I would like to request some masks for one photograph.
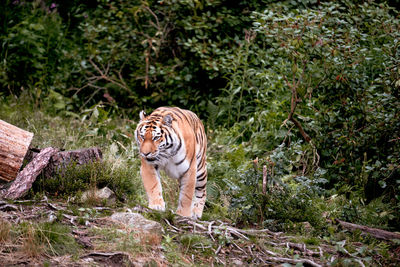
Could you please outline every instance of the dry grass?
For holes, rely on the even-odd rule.
[[[163,237],[156,233],[137,233],[133,235],[138,239],[141,246],[147,250],[151,250],[154,248],[158,248],[161,244],[162,238]]]
[[[44,246],[37,237],[37,230],[33,225],[29,224],[27,227],[26,232],[21,235],[20,240],[22,243],[20,249],[21,252],[31,258],[37,258],[44,254],[45,251]]]
[[[102,200],[102,199],[98,197],[97,193],[98,189],[95,185],[91,185],[89,189],[86,193],[84,197],[82,197],[82,199],[85,205],[90,206],[98,206],[101,204]]]
[[[163,172],[161,174],[161,180],[163,191],[163,196],[165,201],[167,205],[167,209],[171,209],[175,211],[177,207],[178,203],[179,195],[180,188],[179,190],[179,182],[177,179],[173,179],[169,177]]]
[[[10,239],[10,235],[11,225],[8,221],[0,220],[0,244],[4,244],[5,243]]]

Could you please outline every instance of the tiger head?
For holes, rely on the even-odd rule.
[[[149,163],[159,161],[160,159],[160,153],[172,146],[171,142],[172,142],[171,138],[167,138],[167,132],[164,128],[172,126],[172,118],[170,115],[160,116],[155,116],[151,115],[147,117],[143,110],[140,114],[140,121],[135,132],[135,137],[139,147],[140,156],[149,162]]]

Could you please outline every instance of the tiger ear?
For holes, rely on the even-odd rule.
[[[163,119],[163,123],[168,126],[171,126],[172,124],[173,119],[170,115],[166,115]]]
[[[143,120],[146,116],[146,112],[145,114],[144,110],[142,110],[139,115],[140,119],[141,120]]]

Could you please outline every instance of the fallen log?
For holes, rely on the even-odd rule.
[[[355,224],[343,221],[336,219],[337,222],[344,228],[348,229],[352,231],[357,230],[361,230],[361,231],[369,234],[374,237],[379,239],[390,240],[399,239],[400,241],[400,235],[399,233],[391,232],[384,230]]]
[[[92,148],[87,148],[75,150],[67,151],[61,151],[52,156],[48,164],[43,172],[45,178],[50,178],[57,174],[63,173],[68,167],[72,163],[77,165],[81,165],[88,164],[92,162],[101,161],[102,159],[102,152],[100,148],[96,147],[90,147]]]
[[[12,199],[16,199],[25,195],[32,186],[38,175],[42,173],[45,178],[49,179],[55,175],[62,173],[67,169],[70,164],[74,164],[81,165],[96,161],[102,161],[102,153],[100,149],[96,147],[69,151],[60,151],[55,148],[49,147],[42,149],[35,149],[36,153],[31,151],[31,155],[27,156],[30,160],[28,164],[18,175],[11,185],[2,195],[3,198]]]
[[[22,165],[24,157],[27,152],[33,137],[33,133],[23,130],[0,119],[0,179],[8,182],[15,179]]]
[[[11,199],[16,199],[26,194],[31,187],[33,183],[37,177],[48,164],[51,157],[58,152],[58,149],[50,147],[40,150],[40,153],[36,155],[30,163],[19,173],[17,177],[11,185],[7,190],[3,196],[4,198]]]

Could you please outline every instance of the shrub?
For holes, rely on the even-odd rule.
[[[330,189],[351,186],[354,197],[368,201],[385,194],[387,202],[398,203],[398,186],[399,160],[395,155],[400,151],[399,96],[398,45],[400,24],[395,11],[384,4],[364,3],[360,5],[344,1],[339,3],[325,2],[315,8],[289,9],[283,4],[278,3],[270,6],[264,12],[252,12],[253,27],[236,51],[235,56],[226,60],[224,69],[229,75],[228,85],[223,95],[218,98],[219,104],[219,122],[238,130],[235,135],[238,143],[245,142],[247,154],[266,158],[284,141],[284,149],[291,160],[288,166],[294,174],[303,172],[303,167],[307,166],[305,173],[310,179],[318,166],[325,170],[324,178],[329,182],[324,186]],[[290,152],[293,142],[302,148]],[[310,141],[305,138],[298,125],[309,135]],[[296,125],[288,116],[289,112],[298,121]],[[277,171],[285,166],[275,166]],[[292,99],[296,104],[294,108]]]

